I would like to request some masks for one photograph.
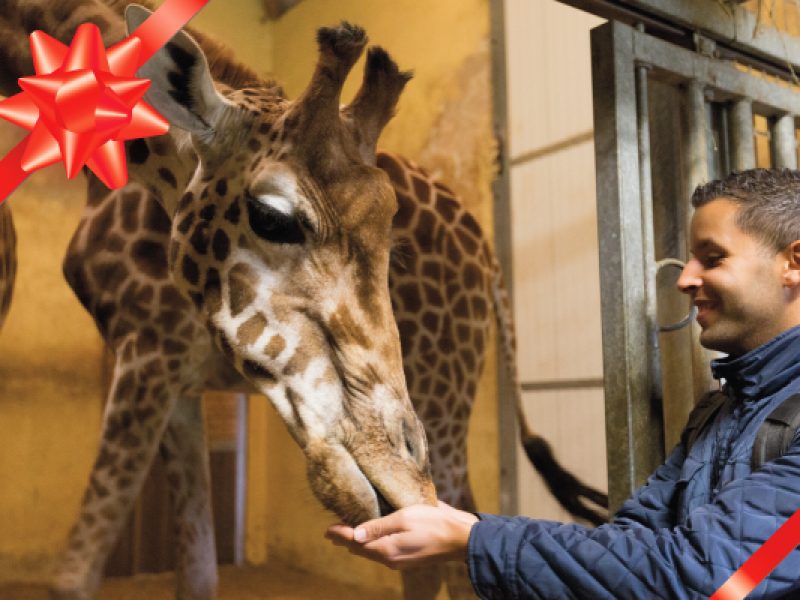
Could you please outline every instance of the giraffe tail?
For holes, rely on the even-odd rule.
[[[9,310],[14,286],[17,266],[16,243],[16,235],[13,223],[10,206],[5,202],[0,204],[0,329]]]
[[[515,410],[522,444],[528,458],[558,502],[573,516],[598,525],[607,522],[608,495],[584,483],[559,464],[549,443],[542,437],[529,428],[524,412],[516,362],[516,341],[514,325],[509,298],[502,271],[496,258],[492,253],[491,257],[492,269],[492,293],[502,353],[514,393]],[[591,505],[597,506],[605,510],[598,510]]]

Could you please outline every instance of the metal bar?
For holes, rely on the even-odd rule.
[[[772,146],[773,166],[779,168],[797,169],[797,150],[795,117],[791,114],[786,114],[775,119],[772,125]]]
[[[714,0],[671,0],[667,3],[663,0],[624,0],[624,4],[634,9],[647,11],[673,24],[702,32],[706,35],[731,47],[779,66],[785,67],[791,60],[797,68],[797,57],[800,57],[800,39],[777,29],[770,23],[758,23],[757,15],[743,8]]]
[[[510,178],[508,154],[507,74],[504,0],[491,0],[490,7],[493,118],[493,127],[498,146],[498,171],[492,183],[495,252],[504,274],[509,296],[513,301],[510,190]],[[514,407],[503,399],[512,398],[516,392],[503,362],[503,352],[497,352],[497,396],[499,471],[499,509],[502,514],[518,514],[517,456],[518,426]]]
[[[686,184],[684,196],[688,201],[696,186],[708,180],[708,149],[705,98],[705,85],[697,80],[692,80],[686,87],[686,109],[687,134],[685,138],[685,145],[682,154],[685,158],[684,170],[686,175]],[[685,204],[686,210],[683,216],[688,230],[691,214],[687,204]]]
[[[644,65],[636,65],[637,120],[638,144],[642,243],[642,255],[644,275],[644,295],[647,342],[645,349],[648,364],[646,376],[647,396],[660,412],[663,399],[661,387],[657,308],[655,245],[650,138],[650,123],[648,99],[648,67]],[[651,443],[656,444],[658,440],[653,439]]]
[[[685,224],[685,230],[689,231],[693,212],[689,201],[696,187],[709,179],[708,139],[709,129],[706,117],[706,89],[704,84],[694,79],[686,88],[686,109],[687,132],[683,154],[685,161],[684,167],[685,181],[684,203],[678,204],[685,209],[681,219]],[[670,407],[681,412],[687,416],[697,398],[712,387],[712,379],[708,365],[710,358],[708,352],[699,344],[700,328],[696,321],[692,323],[691,337],[692,371],[694,398],[683,398],[684,404],[680,409]]]
[[[752,101],[746,97],[733,102],[730,113],[733,166],[735,172],[755,168],[755,151],[753,118]]]
[[[718,58],[735,61],[791,82],[796,80],[797,62],[793,68],[788,58],[799,56],[800,42],[798,38],[771,27],[758,27],[758,35],[752,34],[756,29],[756,17],[747,10],[726,8],[721,0],[672,0],[668,3],[663,0],[557,0],[562,3],[610,20],[614,20],[633,26],[644,25],[647,33],[687,48],[691,48],[693,33],[698,31],[716,43]]]
[[[644,306],[641,212],[636,119],[636,85],[633,64],[633,40],[631,28],[612,21],[591,31],[598,227],[600,248],[602,328],[610,509],[615,511],[663,459],[663,448],[651,441],[661,437],[662,428],[660,411],[652,410],[645,387],[647,361],[642,351],[648,339]]]
[[[236,474],[235,511],[234,554],[234,565],[241,566],[245,561],[245,528],[247,489],[247,426],[248,396],[243,393],[237,393],[236,426],[236,438],[235,461]]]
[[[741,98],[751,98],[755,111],[766,116],[774,116],[788,113],[800,115],[800,100],[799,87],[758,77],[740,69],[733,62],[723,61],[682,48],[640,32],[634,31],[634,60],[654,67],[653,76],[668,82],[685,83],[694,80],[702,82],[713,96],[715,101],[735,100]]]
[[[632,26],[638,24],[644,25],[648,31],[655,32],[673,37],[686,36],[686,28],[680,27],[670,24],[667,20],[627,6],[618,0],[557,0],[560,2],[586,12],[594,14],[607,19],[625,23]]]
[[[741,7],[733,7],[717,0],[671,0],[667,3],[663,0],[611,0],[611,4],[620,4],[637,13],[641,13],[651,20],[656,20],[674,27],[697,31],[732,49],[738,50],[745,56],[749,55],[788,71],[787,64],[791,61],[798,67],[797,58],[800,54],[800,39],[777,29],[769,23],[757,23],[757,15]]]
[[[583,379],[570,379],[546,380],[522,382],[520,385],[522,390],[526,392],[535,391],[575,390],[578,389],[592,389],[603,388],[604,382],[603,378],[587,378]]]

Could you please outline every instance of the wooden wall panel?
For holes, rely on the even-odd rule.
[[[515,316],[519,342],[518,361],[522,381],[549,380],[563,378],[597,378],[602,376],[602,361],[593,146],[589,141],[516,167],[512,169],[512,237],[515,256],[514,267]]]
[[[507,0],[505,4],[511,185],[514,308],[518,338],[518,364],[522,383],[531,391],[525,393],[526,414],[531,426],[548,438],[561,462],[583,479],[602,490],[607,488],[602,367],[601,321],[595,187],[589,30],[603,20],[550,0]],[[520,513],[546,519],[569,520],[569,515],[560,508],[520,451],[517,474]],[[593,388],[571,388],[576,382],[592,381]]]
[[[556,450],[556,456],[561,463],[585,482],[601,490],[607,490],[607,470],[605,458],[605,424],[603,394],[603,389],[527,392],[524,397],[525,410],[530,426],[545,437]],[[532,517],[571,522],[571,516],[559,506],[538,475],[529,464],[521,449],[518,458],[519,469],[518,480],[520,503],[520,513]]]
[[[604,20],[551,0],[506,0],[505,16],[508,80],[510,153],[512,160],[522,154],[589,133],[592,129],[591,76],[588,30]]]

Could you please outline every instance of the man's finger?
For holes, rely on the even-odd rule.
[[[353,529],[346,525],[340,523],[332,525],[326,530],[325,537],[335,542],[338,541],[344,542],[353,540]]]
[[[353,535],[353,539],[360,543],[364,543],[372,541],[391,534],[400,532],[405,530],[403,518],[401,514],[401,510],[385,517],[368,521],[355,528]]]

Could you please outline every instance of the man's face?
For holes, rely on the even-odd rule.
[[[691,257],[678,280],[678,289],[690,295],[698,311],[697,320],[702,329],[700,340],[705,347],[734,355],[740,355],[757,347],[793,325],[787,307],[788,293],[783,284],[783,275],[787,262],[782,253],[769,248],[758,238],[744,232],[734,223],[740,207],[735,202],[720,197],[696,210],[691,223],[690,238]]]

